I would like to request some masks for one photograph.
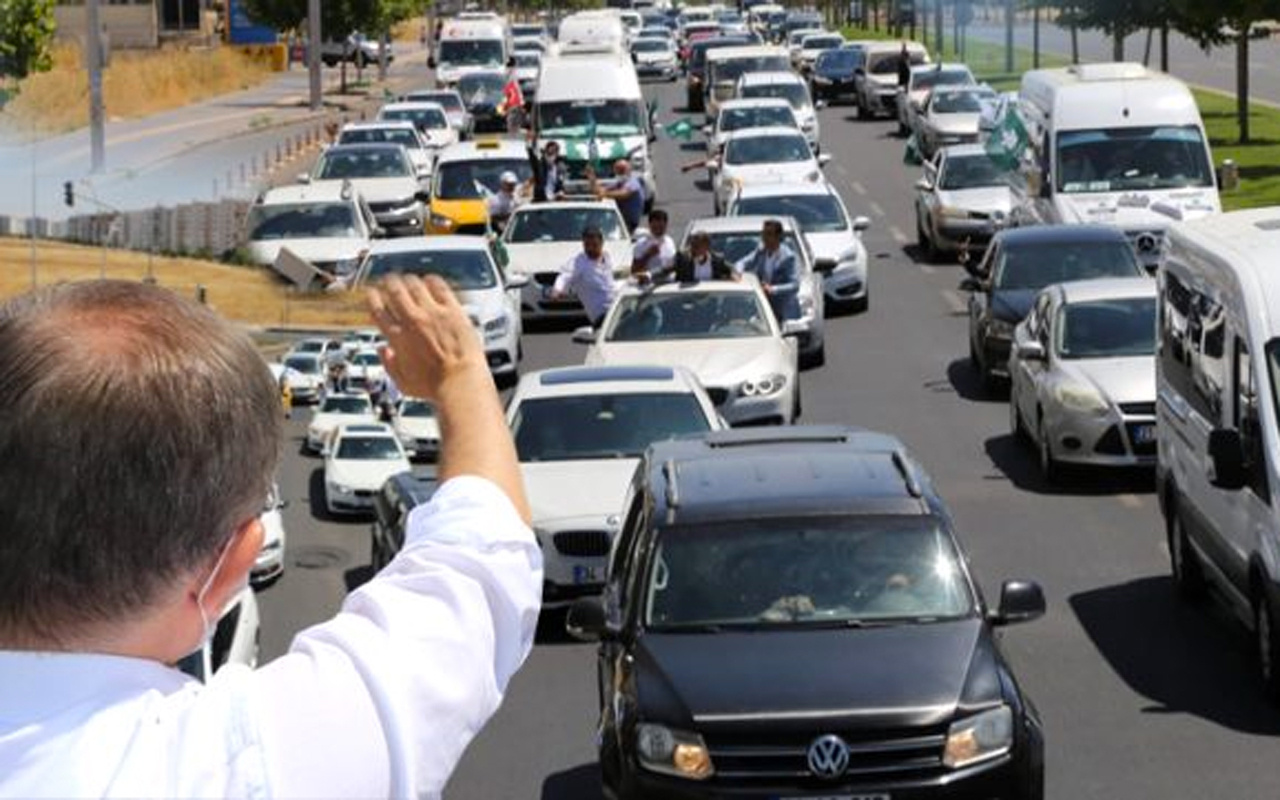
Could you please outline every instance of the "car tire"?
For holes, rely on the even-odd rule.
[[[1260,578],[1255,581],[1257,585],[1253,593],[1254,634],[1260,673],[1268,697],[1274,702],[1280,701],[1280,631],[1277,627],[1276,606],[1275,600],[1267,590],[1265,578]]]
[[[1018,405],[1012,391],[1012,386],[1009,399],[1010,419],[1010,432],[1015,442],[1020,444],[1027,441],[1029,437],[1018,409]]]
[[[791,424],[795,424],[797,420],[799,420],[802,414],[802,406],[801,391],[798,384],[793,396],[793,404]],[[797,381],[799,380],[797,376]]]
[[[917,207],[917,233],[918,247],[922,256],[928,264],[932,264],[938,260],[938,249],[932,238],[927,234],[922,215]]]
[[[1053,455],[1052,446],[1043,422],[1043,415],[1041,414],[1038,419],[1036,441],[1039,464],[1042,476],[1047,484],[1053,485],[1062,481],[1062,466]]]
[[[1202,567],[1187,537],[1183,520],[1176,499],[1171,499],[1166,529],[1171,572],[1176,596],[1185,602],[1196,603],[1203,599],[1207,588]]]
[[[802,353],[799,359],[801,369],[811,369],[823,366],[825,363],[825,343],[812,353]]]

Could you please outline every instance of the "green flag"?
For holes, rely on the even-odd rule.
[[[1029,136],[1017,112],[1011,108],[1006,108],[996,126],[989,134],[986,144],[986,152],[1000,168],[1011,171],[1016,170],[1029,143]]]
[[[682,118],[666,126],[666,132],[673,138],[688,141],[692,138],[694,130],[694,126],[688,118]]]

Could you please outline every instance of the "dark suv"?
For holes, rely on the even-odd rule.
[[[438,486],[434,477],[421,477],[409,472],[404,472],[389,478],[374,499],[375,520],[371,529],[371,566],[376,573],[390,562],[403,546],[409,512],[419,505],[429,502]]]
[[[623,528],[614,543],[603,598],[580,600],[571,607],[566,626],[579,639],[598,640],[599,758],[606,794],[623,798],[827,797],[906,800],[910,798],[1041,798],[1044,794],[1042,725],[1002,656],[995,627],[1036,618],[1044,612],[1044,597],[1035,583],[1006,582],[998,610],[988,610],[953,532],[950,517],[925,474],[894,437],[851,428],[799,427],[786,429],[724,431],[656,444],[647,451],[634,478]]]

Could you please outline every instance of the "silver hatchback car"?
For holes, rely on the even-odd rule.
[[[1017,438],[1028,438],[1035,445],[1046,481],[1058,480],[1063,463],[1109,466],[1153,466],[1156,459],[1155,411],[1156,393],[1155,360],[1156,284],[1147,277],[1101,279],[1055,284],[1041,291],[1027,317],[1016,327],[1009,363],[1011,428]]]

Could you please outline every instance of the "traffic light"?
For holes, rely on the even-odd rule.
[[[64,202],[66,206],[73,207],[75,198],[73,184],[70,180],[63,183],[64,193]]]

